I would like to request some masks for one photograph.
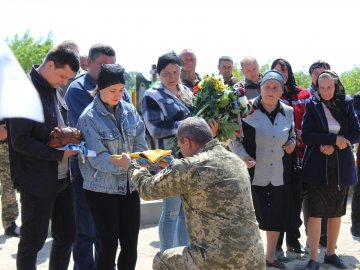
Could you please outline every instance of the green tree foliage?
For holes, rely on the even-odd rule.
[[[296,80],[297,85],[302,87],[307,88],[310,86],[311,82],[311,78],[309,74],[305,73],[302,71],[296,71],[298,72],[294,72],[295,82]]]
[[[341,82],[342,82],[344,87],[346,91],[346,94],[349,95],[353,96],[356,92],[360,91],[360,66],[355,66],[354,69],[345,72],[340,75]]]
[[[126,86],[125,84],[127,90],[131,91],[135,90],[136,86],[136,75],[139,73],[135,71],[129,71],[131,72],[127,72],[126,81]]]
[[[241,67],[240,68],[236,62],[233,66],[233,76],[240,80],[241,81],[245,80],[244,79],[243,72],[242,74]]]
[[[53,39],[51,31],[45,39],[41,38],[37,40],[30,36],[29,30],[22,37],[17,34],[12,38],[7,38],[6,42],[12,50],[25,72],[29,72],[33,64],[40,64],[46,55],[49,50],[53,47]]]
[[[266,71],[270,70],[270,66],[268,62],[267,64],[263,65],[259,68],[260,74],[264,74]]]

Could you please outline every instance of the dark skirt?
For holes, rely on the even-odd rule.
[[[308,195],[305,198],[308,211],[310,217],[314,217],[331,218],[340,217],[346,214],[346,209],[349,186],[341,187],[339,186],[338,172],[336,156],[332,155],[328,157],[327,180],[327,185],[321,186],[317,186],[309,184],[307,186]]]
[[[328,186],[307,186],[308,193],[304,200],[308,200],[307,201],[309,217],[316,217],[329,218],[340,217],[346,214],[346,207],[349,187],[341,187],[340,191],[338,187]]]
[[[259,224],[259,229],[267,231],[277,231],[281,232],[286,230],[288,223],[288,209],[289,205],[287,192],[288,193],[286,186],[274,186],[270,184],[267,186],[252,186],[252,194],[256,217]]]

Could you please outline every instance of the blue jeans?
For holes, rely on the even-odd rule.
[[[162,251],[175,247],[180,246],[185,246],[189,245],[185,222],[185,218],[180,197],[176,196],[163,199],[163,203],[161,215],[159,223],[159,227],[160,249]]]
[[[83,178],[80,171],[78,164],[78,160],[72,157],[70,162],[73,186],[74,196],[74,208],[76,231],[76,240],[73,246],[73,250],[74,270],[94,270],[96,266],[95,262],[100,249],[100,242],[97,236],[95,225],[90,212],[85,198],[83,186]],[[93,245],[95,245],[95,259],[94,254]]]

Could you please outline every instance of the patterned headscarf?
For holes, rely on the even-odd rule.
[[[316,91],[314,95],[317,98],[324,104],[325,104],[335,119],[337,120],[341,127],[339,134],[342,135],[344,134],[344,130],[347,130],[347,124],[348,124],[346,112],[343,106],[346,94],[345,95],[345,90],[341,82],[339,77],[335,72],[330,70],[326,70],[321,73],[320,74],[316,82]],[[323,74],[328,74],[334,79],[335,85],[335,90],[333,98],[330,100],[325,100],[320,97],[318,89],[319,89],[319,78],[323,79],[321,78]]]
[[[340,103],[344,101],[346,96],[345,89],[340,80],[339,76],[333,71],[329,70],[326,70],[321,73],[320,73],[318,78],[316,82],[316,89],[315,96],[325,104],[328,108],[335,109],[339,107]],[[319,79],[322,79],[322,74],[328,74],[334,79],[335,85],[335,90],[333,98],[331,100],[325,101],[319,94],[319,90],[318,92],[319,86]]]

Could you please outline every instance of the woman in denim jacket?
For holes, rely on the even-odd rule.
[[[160,77],[161,83],[157,84],[146,91],[142,100],[142,110],[146,126],[155,143],[155,148],[167,149],[171,148],[171,143],[174,139],[179,122],[183,120],[191,115],[192,101],[193,96],[191,91],[180,82],[181,66],[181,60],[174,52],[170,52],[159,57],[157,65],[157,71]],[[185,246],[189,244],[185,223],[185,219],[180,197],[176,196],[163,199],[163,206],[159,224],[160,251],[179,246]]]
[[[140,201],[138,193],[132,183],[128,178],[125,170],[111,163],[109,159],[111,155],[126,152],[134,152],[147,150],[145,138],[145,127],[134,106],[121,100],[125,88],[124,70],[119,64],[104,64],[101,68],[98,80],[98,88],[94,91],[96,95],[93,102],[85,109],[79,119],[78,126],[82,133],[88,148],[96,152],[96,157],[86,158],[85,163],[79,162],[80,169],[84,179],[85,196],[101,241],[101,247],[96,269],[114,269],[115,259],[118,243],[120,242],[121,250],[117,261],[118,269],[135,269],[137,257],[137,246],[140,223]]]

